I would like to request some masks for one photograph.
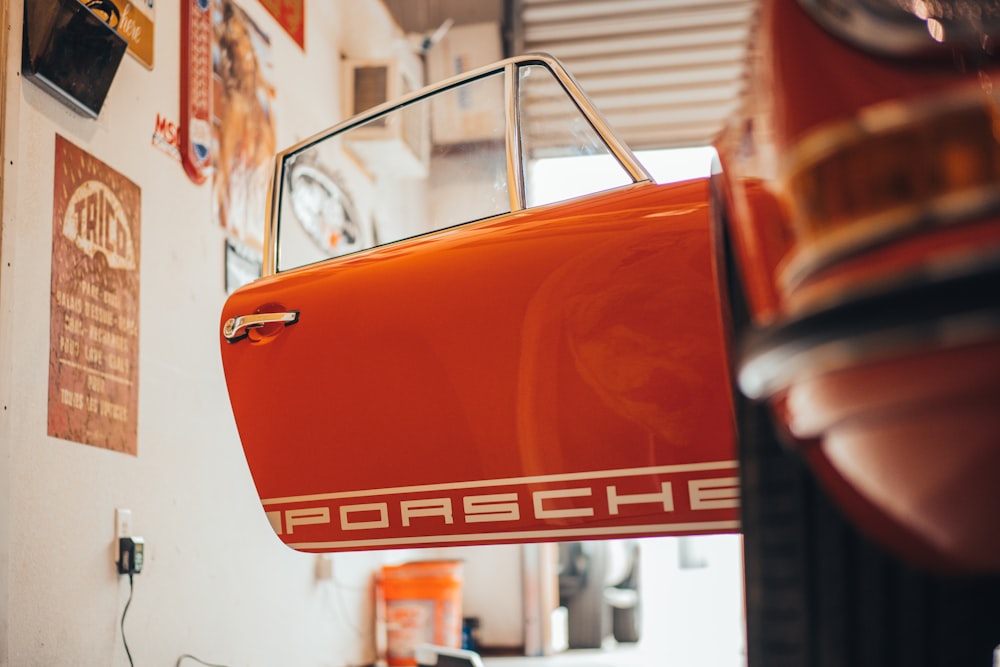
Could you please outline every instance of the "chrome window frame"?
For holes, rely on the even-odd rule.
[[[277,267],[278,251],[277,236],[281,205],[281,184],[285,176],[285,164],[288,157],[341,132],[362,124],[378,116],[441,92],[475,80],[500,73],[504,75],[505,133],[508,186],[511,214],[527,209],[521,156],[522,152],[518,98],[519,88],[518,74],[521,67],[529,65],[542,65],[549,70],[632,180],[633,184],[652,180],[649,174],[624,143],[618,138],[576,81],[555,58],[546,54],[538,53],[513,57],[460,74],[362,112],[277,153],[274,158],[273,177],[269,186],[268,199],[269,203],[263,241],[262,278],[301,268],[295,267],[279,271]]]

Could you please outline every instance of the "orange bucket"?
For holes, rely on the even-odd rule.
[[[462,598],[462,561],[434,560],[382,566],[378,585],[383,608],[386,642],[387,664],[394,666],[416,666],[415,649],[420,644],[425,643],[454,648],[461,648]]]

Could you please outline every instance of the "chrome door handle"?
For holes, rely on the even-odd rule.
[[[287,326],[298,321],[299,311],[287,311],[289,312],[261,313],[234,317],[227,320],[223,326],[223,335],[230,343],[248,334],[249,329],[256,328],[269,324],[283,323]]]

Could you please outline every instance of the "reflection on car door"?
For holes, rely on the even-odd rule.
[[[729,531],[738,530],[733,418],[717,275],[704,180],[665,186],[634,176],[601,191],[525,208],[523,176],[535,150],[553,151],[540,135],[503,131],[499,150],[514,181],[497,186],[509,196],[510,210],[358,252],[276,272],[233,293],[221,316],[232,334],[222,342],[223,360],[235,417],[250,469],[271,524],[282,540],[297,549],[316,551]],[[565,95],[573,90],[544,59],[523,63],[515,59],[499,66],[507,85],[522,79],[521,65],[547,69]],[[377,112],[283,154],[286,161],[379,118]],[[430,141],[425,182],[434,182],[435,153],[461,160],[464,148],[437,151]],[[405,182],[371,168],[373,187],[394,183],[412,193],[412,172]],[[454,187],[408,199],[432,211]],[[238,329],[237,317],[261,316],[284,321]],[[588,128],[615,160],[619,151],[597,124]],[[278,200],[276,228],[295,229],[295,221]],[[497,115],[505,124],[520,116],[510,111]],[[579,111],[587,100],[569,97]],[[281,155],[276,187],[281,196]],[[471,73],[473,83],[491,73]]]

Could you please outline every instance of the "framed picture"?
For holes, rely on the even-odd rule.
[[[229,239],[225,240],[225,277],[224,281],[226,293],[230,294],[239,287],[262,276],[262,261],[258,254],[245,247],[241,246]]]

